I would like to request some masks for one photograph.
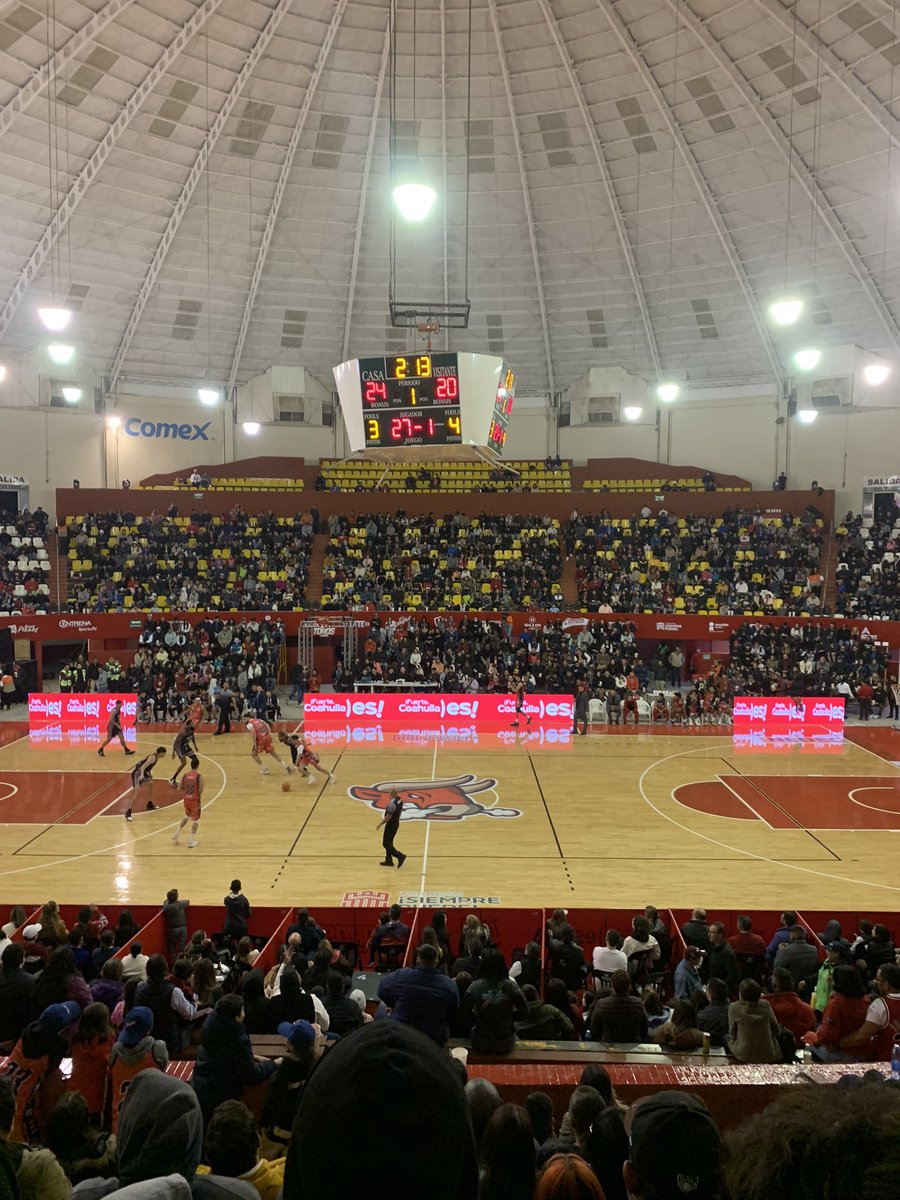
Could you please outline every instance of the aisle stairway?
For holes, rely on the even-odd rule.
[[[325,553],[329,540],[329,535],[325,533],[314,534],[313,545],[308,564],[309,576],[307,587],[307,595],[306,608],[317,608],[322,598],[323,566]]]
[[[560,539],[560,549],[563,565],[562,575],[560,580],[561,588],[565,601],[565,608],[570,611],[578,611],[580,607],[576,579],[576,559],[574,554],[566,558],[565,536],[561,534]]]
[[[50,565],[48,581],[52,605],[58,611],[67,611],[68,585],[67,557],[59,551],[60,540],[56,532],[49,532],[47,539],[47,549]]]
[[[834,612],[836,603],[836,583],[835,574],[838,561],[837,544],[833,534],[828,534],[824,537],[821,558],[822,572],[824,576],[824,582],[822,603],[826,611]]]

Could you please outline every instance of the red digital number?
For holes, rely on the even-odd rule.
[[[508,416],[512,411],[514,400],[514,396],[510,393],[507,398],[505,406],[505,412]]]
[[[458,396],[458,382],[457,378],[450,376],[439,377],[436,381],[435,396],[436,399],[456,399]]]
[[[380,399],[387,400],[387,392],[386,383],[370,380],[366,382],[364,397],[366,402],[373,403]]]
[[[435,427],[433,419],[428,418],[427,423],[427,436],[433,439],[435,432]]]
[[[396,417],[392,419],[390,433],[391,440],[400,441],[413,436],[413,423],[411,418]]]

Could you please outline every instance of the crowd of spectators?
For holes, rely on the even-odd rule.
[[[848,702],[857,701],[861,718],[880,717],[887,705],[891,717],[897,717],[897,696],[896,677],[890,674],[889,647],[866,632],[824,624],[811,624],[775,627],[756,622],[747,622],[738,627],[729,637],[730,655],[727,671],[738,694],[811,696],[843,695]]]
[[[60,550],[69,556],[69,606],[75,610],[101,612],[157,607],[183,611],[288,610],[304,607],[314,523],[311,513],[295,518],[270,514],[249,515],[239,507],[219,516],[196,511],[181,517],[174,506],[165,514],[156,512],[145,518],[129,513],[91,513],[68,522],[60,539]]]
[[[280,706],[276,690],[286,637],[282,621],[268,614],[262,620],[225,617],[202,620],[194,624],[149,616],[141,633],[137,652],[124,674],[124,690],[137,692],[144,718],[151,721],[178,720],[196,699],[200,701],[206,721],[213,719],[224,700],[230,699],[228,717],[238,719],[245,714],[271,720],[279,716]]]
[[[785,517],[771,518],[739,509],[726,509],[721,517],[700,514],[677,518],[661,509],[654,516],[646,506],[638,517],[627,519],[573,512],[567,532],[570,549],[576,555],[579,602],[590,611],[760,613],[791,615],[822,612],[819,562],[822,543],[822,522]]]
[[[131,943],[126,964],[110,956],[117,938],[97,906],[87,906],[69,931],[51,901],[30,933],[49,953],[45,966],[30,967],[22,944],[5,939],[0,957],[0,1038],[9,1057],[0,1074],[0,1198],[6,1200],[63,1200],[106,1196],[267,1200],[339,1196],[370,1185],[387,1153],[391,1116],[402,1119],[404,1153],[391,1157],[390,1189],[397,1194],[457,1200],[656,1200],[767,1200],[778,1194],[806,1200],[877,1200],[894,1194],[900,1166],[900,1094],[880,1070],[848,1075],[836,1087],[796,1088],[758,1115],[722,1133],[705,1105],[687,1090],[663,1091],[624,1105],[602,1063],[586,1064],[559,1123],[551,1096],[535,1090],[518,1106],[446,1049],[449,1040],[463,1038],[479,1053],[504,1056],[522,1039],[570,1043],[586,1038],[624,1047],[648,1040],[673,1053],[723,1049],[739,1064],[791,1062],[802,1048],[823,1062],[883,1064],[890,1059],[900,1010],[900,973],[889,929],[863,920],[846,938],[837,919],[816,936],[789,910],[768,942],[741,916],[733,933],[699,908],[675,931],[651,905],[633,917],[627,936],[608,929],[600,946],[582,946],[563,909],[555,910],[543,932],[549,976],[541,994],[542,954],[537,939],[509,962],[477,915],[468,916],[456,943],[441,912],[424,928],[411,965],[381,974],[375,1013],[352,987],[351,963],[307,910],[299,910],[277,963],[266,973],[254,966],[256,951],[246,932],[251,908],[235,879],[224,901],[227,949],[201,929],[176,946],[173,961]],[[190,1083],[165,1070],[192,1045],[196,1056]],[[410,928],[397,908],[384,915],[393,942],[410,938]],[[173,933],[187,903],[170,894],[162,912]],[[14,911],[4,935],[25,915]]]
[[[900,512],[895,505],[888,517],[877,517],[870,521],[850,513],[835,528],[838,560],[835,575],[837,587],[836,611],[841,614],[883,620],[900,620]]]
[[[560,620],[551,620],[538,629],[527,629],[515,640],[512,635],[512,623],[507,619],[497,622],[470,615],[459,623],[438,616],[432,625],[424,618],[411,617],[383,622],[375,617],[362,635],[360,657],[354,664],[337,664],[333,681],[336,690],[351,690],[355,683],[383,683],[406,679],[424,690],[452,692],[506,692],[513,677],[525,680],[527,690],[571,693],[580,681],[595,692],[638,669],[646,681],[648,674],[638,654],[635,627],[631,622],[612,622],[566,630]]]
[[[414,517],[399,509],[396,513],[347,516],[332,514],[327,521],[329,540],[324,561],[322,609],[346,609],[367,604],[398,610],[450,607],[480,610],[559,609],[563,602],[559,584],[562,571],[558,523],[550,517],[481,514],[478,518],[462,515]]]
[[[0,604],[0,611],[23,613],[53,612],[56,608],[50,597],[49,580],[50,562],[46,547],[48,532],[48,515],[39,507],[32,512],[27,509],[17,515],[7,514],[0,515]]]

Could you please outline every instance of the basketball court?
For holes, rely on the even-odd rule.
[[[198,737],[207,791],[197,848],[169,840],[182,811],[178,792],[166,783],[172,760],[160,764],[152,791],[159,812],[136,811],[132,824],[124,821],[130,764],[115,745],[101,761],[92,745],[30,740],[22,723],[0,725],[0,878],[6,902],[159,903],[171,885],[198,903],[219,903],[233,875],[240,875],[246,892],[256,904],[340,905],[354,900],[500,904],[512,907],[662,906],[848,908],[895,909],[900,901],[900,735],[886,726],[850,726],[844,743],[735,746],[729,729],[649,730],[647,726],[576,738],[542,731],[493,730],[432,736],[426,732],[341,728],[318,735],[322,764],[336,774],[335,785],[292,777],[289,792],[277,765],[263,778],[249,758],[247,733]],[[409,857],[402,870],[382,868],[379,823],[389,784],[399,786],[409,803],[396,842]],[[141,729],[138,752],[171,742],[173,729]]]

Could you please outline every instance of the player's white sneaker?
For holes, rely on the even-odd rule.
[[[175,845],[179,844],[179,837],[177,833],[176,833],[172,835],[171,840]]]
[[[195,838],[191,837],[188,842],[188,847],[193,848],[197,846],[197,841]]]
[[[336,780],[334,774],[329,774],[328,779],[328,783],[331,784],[335,783]]]
[[[170,778],[168,782],[172,788],[178,788],[178,782],[175,778]]]
[[[268,768],[264,767],[263,766],[260,770],[260,774],[264,776],[269,774],[269,772]]]
[[[311,774],[307,774],[306,781],[308,785],[313,785],[315,782],[314,776]]]

